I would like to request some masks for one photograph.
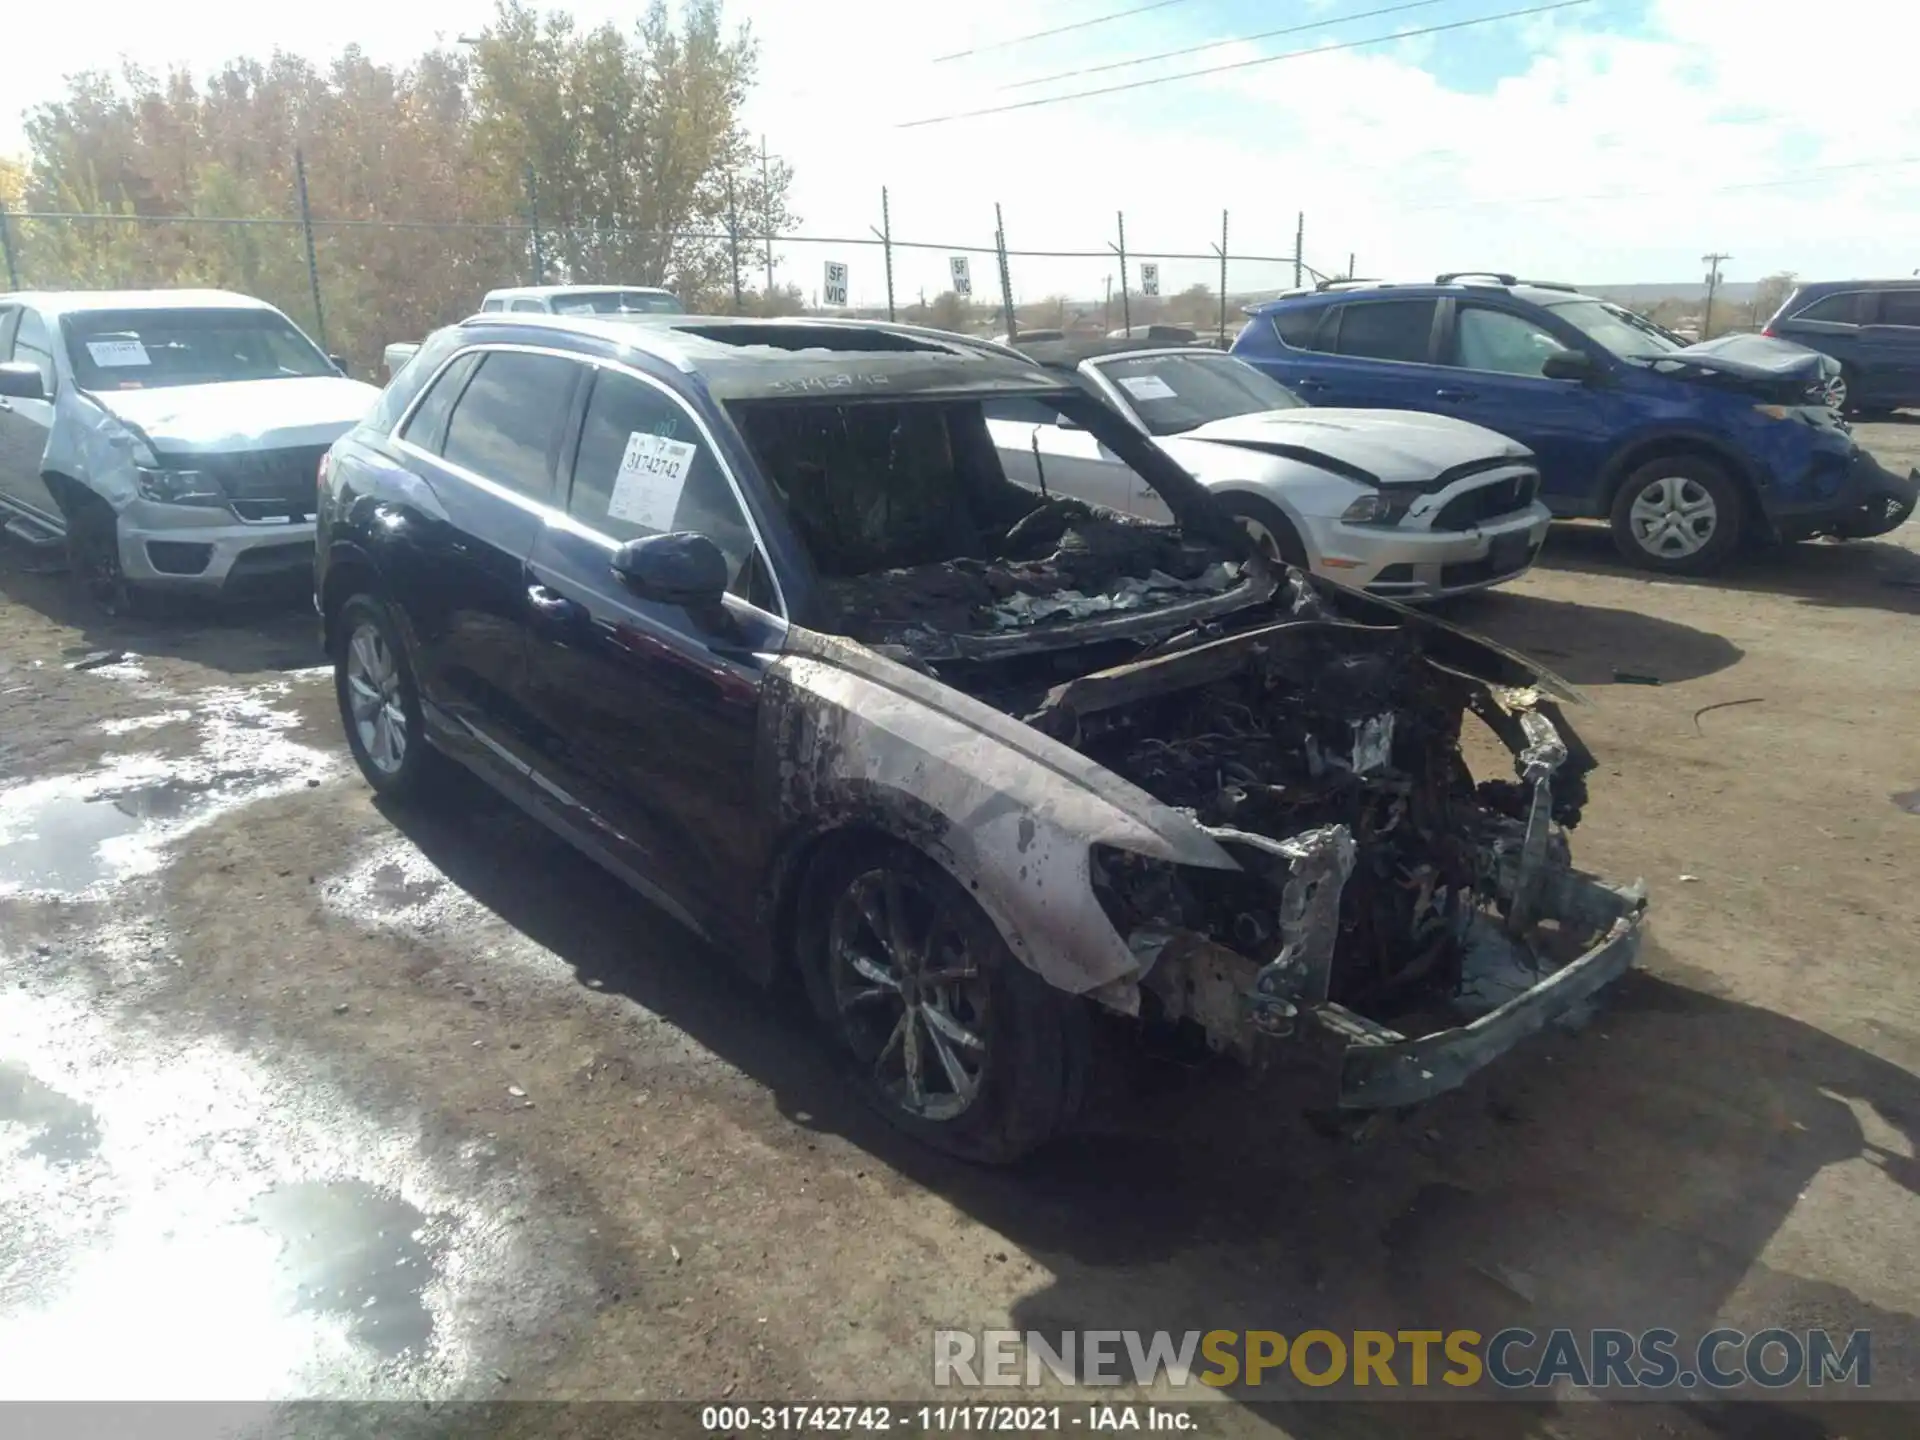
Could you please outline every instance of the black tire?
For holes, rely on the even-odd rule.
[[[1683,454],[1651,460],[1638,467],[1621,485],[1611,507],[1611,527],[1616,547],[1625,559],[1640,568],[1660,573],[1698,575],[1716,571],[1738,547],[1747,521],[1747,503],[1742,489],[1720,465],[1702,457]]]
[[[368,784],[382,797],[401,800],[418,798],[433,781],[444,763],[427,740],[421,702],[409,653],[388,606],[376,596],[360,593],[344,602],[334,626],[334,667],[336,696],[349,749]],[[396,715],[404,728],[395,727]],[[398,735],[397,753],[392,741]]]
[[[66,513],[68,566],[74,583],[93,607],[112,618],[133,619],[152,613],[153,607],[149,595],[126,579],[120,557],[117,513],[108,504],[91,492],[69,486],[62,489],[61,499]]]
[[[864,1097],[893,1125],[932,1147],[980,1164],[1007,1164],[1035,1150],[1068,1127],[1077,1114],[1091,1061],[1086,1001],[1057,992],[1014,958],[992,923],[960,885],[933,861],[904,844],[876,837],[830,844],[810,868],[803,884],[796,926],[797,959],[811,1002]],[[898,965],[895,946],[880,934],[899,915],[908,965]],[[909,1061],[918,1057],[919,1104],[909,1079]],[[934,974],[956,977],[945,984],[927,981]],[[956,1036],[972,1036],[978,1047],[964,1045]],[[855,955],[869,967],[856,972]]]
[[[1294,525],[1278,507],[1259,497],[1243,494],[1226,494],[1218,497],[1224,510],[1239,524],[1248,530],[1264,553],[1302,571],[1309,568],[1307,551]]]

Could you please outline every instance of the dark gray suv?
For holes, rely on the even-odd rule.
[[[1793,292],[1765,328],[1764,333],[1822,352],[1841,363],[1845,409],[1868,418],[1904,407],[1920,407],[1920,277],[1897,280],[1804,283]]]

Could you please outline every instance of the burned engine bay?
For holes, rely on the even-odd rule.
[[[780,485],[818,563],[832,612],[822,628],[861,642],[1062,742],[1198,824],[1240,868],[1189,868],[1096,845],[1090,867],[1099,905],[1139,962],[1144,1016],[1198,1026],[1213,1047],[1253,1060],[1264,1035],[1390,1047],[1492,1012],[1606,942],[1630,940],[1645,898],[1573,871],[1564,831],[1578,822],[1593,761],[1530,666],[1475,637],[1290,572],[1275,574],[1246,547],[1032,492],[1005,480],[976,406],[767,407],[742,424]],[[1512,773],[1476,782],[1462,751],[1462,724],[1471,712],[1512,752]],[[1417,1060],[1412,1080],[1382,1079],[1381,1094],[1418,1094],[1449,1061]]]

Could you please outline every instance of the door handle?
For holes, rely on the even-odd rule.
[[[1448,401],[1470,401],[1476,398],[1476,392],[1469,390],[1446,387],[1437,389],[1434,393],[1437,399]]]
[[[1302,390],[1322,390],[1326,388],[1326,382],[1311,377],[1307,377],[1293,382],[1294,388]]]
[[[581,603],[559,594],[543,585],[534,585],[527,589],[527,598],[536,618],[552,623],[563,624],[575,624],[584,620],[588,612]]]

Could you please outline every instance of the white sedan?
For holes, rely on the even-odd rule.
[[[1207,351],[1102,347],[1084,359],[1061,347],[1035,346],[1032,357],[1053,368],[1069,368],[1213,492],[1271,554],[1336,582],[1394,599],[1419,601],[1480,589],[1517,577],[1532,565],[1550,525],[1550,512],[1538,498],[1539,475],[1530,450],[1491,430],[1452,418],[1402,411],[1311,408],[1272,379],[1231,356]],[[1170,519],[1155,495],[1134,484],[1133,472],[1067,418],[1023,401],[989,405],[989,428],[1006,474],[1020,483],[1157,520]]]

